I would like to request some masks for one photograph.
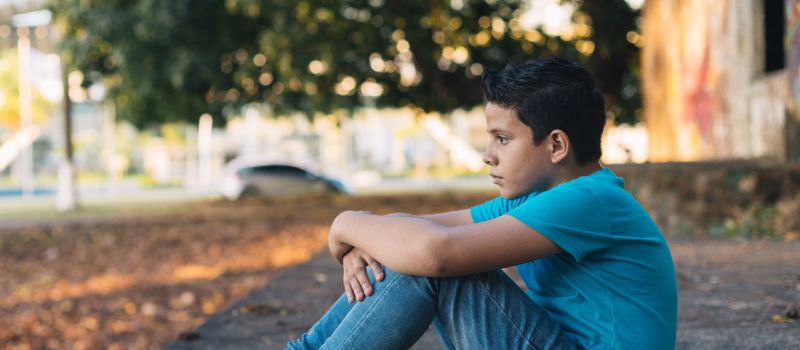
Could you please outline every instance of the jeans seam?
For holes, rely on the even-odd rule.
[[[476,274],[475,278],[479,281],[478,282],[484,289],[489,297],[496,305],[500,310],[505,317],[509,320],[509,323],[513,325],[515,329],[519,332],[530,346],[538,350],[543,350],[531,342],[531,341],[520,328],[507,313],[506,311],[494,297],[489,289],[483,281]]]
[[[363,316],[359,321],[351,330],[350,334],[342,341],[337,349],[342,349],[343,345],[355,334],[355,330],[358,329],[363,322],[367,317],[375,308],[378,303],[383,299],[386,294],[382,293],[380,297],[370,308]],[[395,274],[394,278],[391,282],[386,288],[391,287],[398,279],[399,274]]]

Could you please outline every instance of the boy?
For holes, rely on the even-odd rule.
[[[303,338],[288,345],[293,349],[406,349],[413,345],[431,324],[444,348],[471,349],[674,349],[677,318],[677,288],[673,263],[665,240],[644,209],[623,189],[624,181],[600,165],[600,139],[605,122],[604,99],[590,74],[577,64],[553,57],[522,64],[511,62],[503,71],[487,70],[481,80],[490,142],[483,156],[495,185],[499,185],[501,197],[470,209],[425,216],[398,214],[380,216],[365,212],[344,212],[335,219],[329,235],[329,249],[337,261],[343,264],[345,293]],[[530,290],[527,295],[499,269],[515,266]]]

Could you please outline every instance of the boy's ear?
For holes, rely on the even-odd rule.
[[[553,164],[557,164],[564,160],[568,156],[571,146],[570,141],[565,132],[561,130],[557,129],[552,131],[548,137],[549,141],[551,145],[551,161]]]

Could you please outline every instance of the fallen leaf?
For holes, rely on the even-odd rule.
[[[772,316],[772,321],[778,323],[789,322],[793,322],[796,321],[792,318],[785,318],[776,314]]]

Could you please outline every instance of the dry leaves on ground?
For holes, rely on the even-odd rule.
[[[78,224],[45,224],[16,229],[0,229],[0,343],[7,349],[157,349],[200,324],[210,315],[268,282],[280,268],[303,263],[326,246],[328,227],[338,213],[345,210],[370,210],[377,214],[396,212],[429,213],[462,209],[493,198],[491,193],[464,195],[451,194],[379,197],[321,197],[265,202],[218,202],[190,204],[180,210],[147,217],[123,217],[117,220],[85,221]]]

